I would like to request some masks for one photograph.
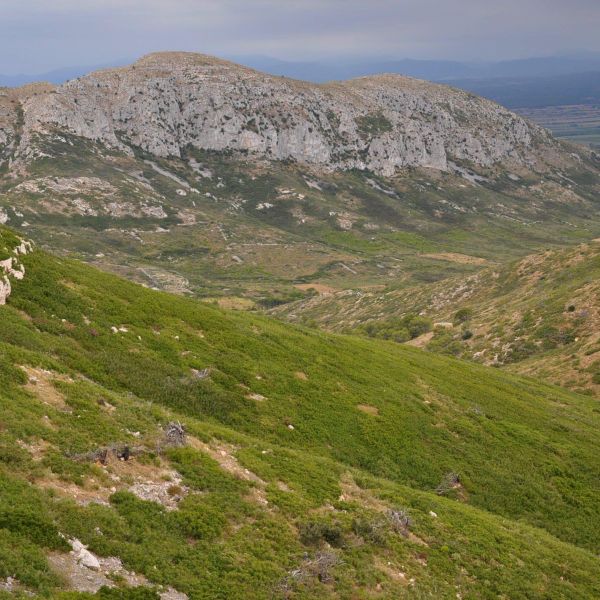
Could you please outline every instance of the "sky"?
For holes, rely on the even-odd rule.
[[[0,73],[7,75],[22,73],[40,73],[68,66],[113,64],[131,60],[152,51],[171,50],[197,51],[226,57],[258,55],[296,61],[368,58],[478,60],[498,60],[589,52],[600,53],[600,0],[0,0]]]

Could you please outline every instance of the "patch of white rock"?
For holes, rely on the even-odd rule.
[[[12,290],[10,277],[21,281],[25,275],[25,267],[19,260],[19,256],[28,254],[32,249],[32,242],[22,240],[20,244],[13,251],[14,256],[8,258],[0,261],[0,305],[4,305]]]

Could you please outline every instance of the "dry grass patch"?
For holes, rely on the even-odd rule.
[[[363,404],[357,404],[357,409],[364,413],[375,416],[379,414],[379,409],[376,407],[371,405]]]
[[[446,252],[444,253],[432,253],[422,254],[421,257],[437,260],[441,260],[461,264],[480,265],[484,265],[488,263],[486,259],[478,257],[451,252]]]
[[[384,502],[377,498],[368,490],[360,488],[356,483],[352,475],[348,472],[343,474],[340,480],[340,488],[342,491],[338,501],[355,502],[365,508],[374,510],[380,512],[384,512],[389,508]]]
[[[111,494],[118,490],[116,487],[110,488],[99,484],[94,480],[88,478],[82,487],[74,483],[62,480],[53,474],[35,481],[36,486],[53,492],[59,497],[72,499],[78,504],[82,505],[95,504],[109,505],[109,499]]]
[[[44,404],[52,406],[58,410],[66,412],[71,412],[70,408],[66,403],[64,397],[55,387],[53,381],[60,381],[72,383],[73,380],[70,377],[47,370],[28,366],[20,366],[28,377],[28,381],[24,388]]]
[[[339,289],[325,284],[315,283],[308,283],[306,284],[296,284],[294,287],[302,291],[307,291],[312,290],[316,291],[319,295],[331,295],[340,290]]]
[[[35,439],[28,442],[21,440],[17,440],[17,444],[22,448],[29,452],[33,460],[37,462],[41,461],[44,457],[47,452],[52,446],[46,440],[40,439]]]
[[[402,585],[409,586],[414,585],[415,579],[406,574],[406,572],[389,561],[386,561],[380,558],[375,558],[375,567],[390,579],[395,582],[401,583]]]
[[[228,310],[250,310],[254,308],[255,304],[253,300],[246,298],[231,296],[227,297],[211,298],[205,298],[205,302],[216,302],[219,307],[220,308]]]
[[[419,348],[424,348],[432,339],[434,335],[434,331],[430,331],[408,341],[404,344]]]

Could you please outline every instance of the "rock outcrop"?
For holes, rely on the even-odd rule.
[[[32,244],[28,241],[21,241],[21,243],[13,249],[14,256],[12,256],[0,261],[0,305],[4,305],[11,293],[11,278],[22,280],[25,275],[25,267],[19,260],[19,256],[29,253],[32,249]]]
[[[7,299],[11,293],[11,286],[9,278],[5,276],[0,279],[0,305],[4,305]]]
[[[100,563],[97,557],[88,550],[86,546],[76,539],[68,541],[72,547],[73,552],[78,563],[89,569],[96,570],[100,570]]]
[[[193,53],[163,53],[146,56],[129,67],[99,71],[54,88],[36,88],[35,93],[22,94],[18,110],[13,107],[11,112],[21,115],[22,125],[16,157],[26,158],[31,153],[35,134],[63,130],[129,153],[134,145],[158,157],[179,156],[188,145],[206,150],[243,152],[273,160],[291,160],[328,169],[368,169],[387,176],[404,167],[429,167],[441,170],[453,170],[455,161],[486,167],[503,162],[534,168],[540,157],[539,147],[553,148],[555,142],[546,131],[492,102],[456,89],[396,75],[384,75],[319,85],[271,76],[222,60]],[[16,136],[6,125],[0,128],[0,143]],[[5,122],[10,111],[5,100]]]

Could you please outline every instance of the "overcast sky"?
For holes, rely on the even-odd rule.
[[[191,50],[224,56],[265,55],[288,60],[307,60],[350,57],[369,57],[475,60],[490,60],[584,52],[600,52],[600,0],[0,0],[0,74],[36,73],[67,66],[108,64],[159,50]]]

